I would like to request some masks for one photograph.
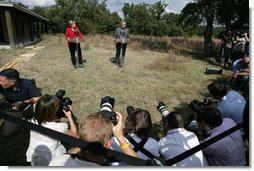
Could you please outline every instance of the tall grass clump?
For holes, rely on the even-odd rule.
[[[131,41],[129,46],[135,50],[135,49],[140,48],[146,50],[154,50],[165,51],[167,52],[172,49],[172,46],[171,41],[169,37],[164,37],[146,36],[140,36],[132,35],[131,37]],[[136,46],[137,45],[139,46]]]
[[[139,36],[133,35],[132,34],[131,39],[129,46],[131,48],[134,50],[151,50],[167,52],[174,51],[178,51],[180,50],[197,52],[202,53],[204,50],[204,42],[203,37],[189,37],[185,36],[177,37],[170,37],[166,36],[162,37],[148,36]],[[213,39],[213,47],[216,49],[219,45],[221,40],[217,39]]]
[[[174,71],[183,71],[185,68],[186,63],[188,62],[188,58],[171,53],[170,52],[167,56],[159,57],[161,58],[156,58],[153,62],[146,66],[144,66],[148,69],[153,70],[157,70]]]

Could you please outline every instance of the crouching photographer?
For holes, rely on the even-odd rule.
[[[40,100],[37,103],[35,107],[35,115],[31,122],[50,129],[72,136],[77,138],[77,128],[74,122],[72,115],[72,107],[68,105],[63,107],[61,101],[58,97],[46,94],[46,95],[42,96]],[[26,153],[27,162],[31,162],[31,166],[47,166],[51,160],[53,158],[67,152],[67,151],[60,141],[34,131],[30,131],[30,141],[28,149]],[[65,116],[69,121],[70,129],[68,129],[68,124],[60,122],[59,113],[59,109],[61,109]]]
[[[33,117],[33,105],[40,99],[41,95],[41,94],[36,84],[34,79],[30,80],[31,79],[26,79],[20,78],[20,74],[17,70],[12,68],[7,68],[9,69],[5,69],[0,72],[0,94],[3,95],[4,99],[0,99],[0,110],[7,113],[9,115],[15,116],[16,117],[28,119],[32,117]],[[13,136],[20,128],[19,126],[13,123],[8,121],[4,121],[4,125],[2,130],[2,134],[6,137],[13,137]]]
[[[199,129],[199,123],[198,113],[199,115],[202,111],[204,107],[213,106],[217,105],[216,104],[216,101],[211,100],[213,99],[207,98],[202,101],[197,100],[195,99],[190,102],[188,106],[194,113],[192,113],[188,116],[187,121],[186,125],[185,123],[185,128],[190,131],[195,133],[198,137],[199,135],[198,131]]]
[[[170,112],[166,109],[166,108],[165,104],[163,102],[159,102],[157,108],[161,114],[162,116],[161,122],[163,131],[164,131],[164,135],[159,141],[159,151],[161,156],[164,160],[168,160],[175,157],[184,152],[200,144],[199,143],[197,136],[192,132],[188,131],[184,128],[184,120],[181,114],[174,112],[176,111]],[[191,166],[195,167],[200,166],[206,166],[207,162],[205,157],[201,151],[198,152],[188,157],[181,161],[174,164],[173,166]]]
[[[139,108],[135,108],[132,106],[128,106],[127,108],[127,112],[128,114],[125,123],[125,128],[124,130],[125,136],[131,144],[134,150],[138,153],[139,157],[145,160],[156,158],[160,157],[159,150],[158,142],[153,138],[151,134],[152,128],[152,123],[151,116],[149,112],[149,111]]]
[[[128,141],[124,138],[123,129],[123,119],[122,115],[118,112],[113,112],[114,106],[114,97],[106,96],[101,99],[100,109],[97,113],[93,113],[89,115],[80,123],[79,130],[79,134],[81,139],[92,144],[96,144],[98,148],[89,148],[83,149],[77,148],[70,154],[63,154],[53,159],[49,166],[72,166],[76,167],[83,166],[91,166],[89,167],[99,166],[112,165],[113,160],[109,162],[105,155],[105,151],[99,147],[111,149],[112,147],[112,134],[116,138],[119,143],[120,148],[123,153],[134,157],[138,157],[137,153],[132,149]]]
[[[119,122],[119,118],[117,121],[117,112],[114,112],[115,103],[115,99],[114,98],[109,96],[106,96],[101,99],[99,114],[103,114],[104,115],[110,119],[114,126],[122,127],[123,128],[123,125],[122,116],[120,116],[120,123],[117,122]],[[130,146],[131,150],[132,149],[129,142],[125,139],[125,137],[120,134],[124,134],[123,130],[119,133],[114,133],[114,137],[112,137],[112,146],[115,151],[114,144],[114,142],[117,142],[118,146],[118,150],[120,147],[120,151],[124,152],[125,154],[124,149],[128,146]],[[126,143],[122,143],[122,144],[126,144],[123,146],[121,146],[121,145],[121,142],[128,142]],[[133,151],[136,157],[139,157],[137,156],[138,154],[134,151]],[[119,138],[120,135],[120,140]],[[124,140],[121,139],[123,138]],[[114,130],[114,127],[113,128]]]

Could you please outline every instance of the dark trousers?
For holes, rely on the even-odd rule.
[[[236,80],[235,78],[234,86],[234,90],[239,91],[244,91],[248,90],[249,84],[249,76],[237,76]]]
[[[80,43],[77,44],[73,42],[72,41],[69,45],[69,49],[71,56],[71,60],[73,65],[77,65],[77,63],[75,55],[75,51],[78,51],[78,64],[82,65],[83,63],[82,58],[82,54],[81,50]]]
[[[25,110],[16,111],[12,111],[10,108],[10,104],[7,102],[0,102],[0,107],[1,111],[5,112],[6,114],[14,116],[20,118],[30,119],[32,118],[34,114],[33,110],[33,106],[31,105]],[[4,121],[2,129],[2,135],[6,137],[10,137],[12,135],[21,128],[21,127],[13,123],[8,121]]]
[[[224,52],[224,66],[226,67],[228,63],[230,56],[231,48],[229,48],[225,47]]]
[[[116,63],[119,64],[121,63],[122,65],[124,62],[126,49],[127,47],[127,43],[123,44],[118,42],[116,44]],[[120,58],[120,54],[122,50],[121,59]]]

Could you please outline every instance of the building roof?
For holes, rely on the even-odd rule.
[[[18,10],[26,13],[42,20],[49,21],[49,19],[43,17],[35,13],[28,9],[14,3],[12,3],[0,1],[0,7],[7,7],[14,8]]]

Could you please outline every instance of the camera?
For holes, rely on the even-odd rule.
[[[101,101],[100,105],[100,109],[98,113],[104,114],[105,115],[111,120],[114,125],[118,124],[117,123],[116,114],[113,110],[114,109],[115,99],[109,96],[106,96],[102,98]]]
[[[127,114],[129,115],[134,113],[135,111],[134,107],[132,106],[128,106],[126,110],[127,110]]]
[[[234,32],[232,33],[233,37],[239,36],[237,37],[242,38],[245,36],[243,31],[236,31],[238,32]]]
[[[160,112],[163,117],[165,117],[170,113],[166,108],[166,106],[161,100],[158,104],[157,108],[159,112]]]
[[[212,106],[213,104],[212,100],[210,99],[205,99],[203,102],[195,99],[196,100],[191,101],[189,105],[189,108],[195,112],[199,114],[202,110],[204,107],[208,106]]]
[[[223,70],[222,69],[210,68],[206,68],[205,74],[207,75],[210,74],[222,74]]]
[[[61,90],[61,89],[57,91],[55,95],[60,101],[60,106],[58,111],[56,115],[56,117],[60,119],[60,118],[65,117],[66,117],[63,111],[63,110],[67,112],[71,110],[70,109],[69,106],[72,105],[72,100],[68,97],[64,97],[65,93],[65,90]]]

